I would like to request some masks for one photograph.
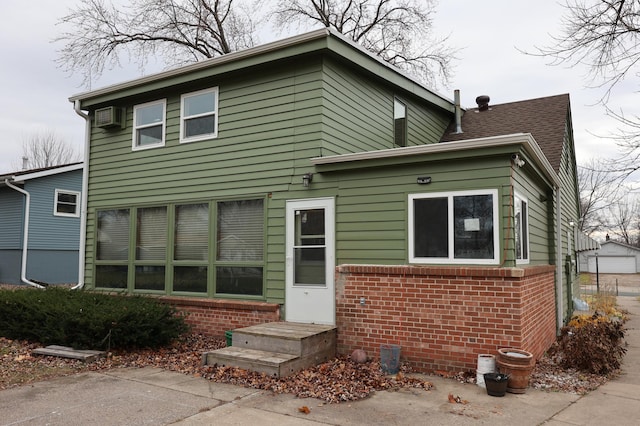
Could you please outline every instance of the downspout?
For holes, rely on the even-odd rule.
[[[80,235],[79,246],[78,269],[78,284],[71,289],[82,289],[84,286],[84,281],[86,242],[86,227],[87,217],[88,193],[89,152],[91,123],[89,115],[82,112],[79,99],[74,101],[74,109],[77,114],[85,120],[85,141],[83,167],[81,203],[80,222]]]
[[[556,296],[557,334],[563,325],[563,289],[562,282],[563,278],[562,271],[562,234],[561,189],[559,185],[556,189],[556,203],[557,207],[556,212],[556,270]]]
[[[27,265],[28,249],[29,222],[30,216],[30,193],[14,185],[6,177],[5,184],[10,188],[11,188],[25,196],[25,211],[23,231],[23,243],[21,265],[21,281],[24,283],[37,288],[45,288],[45,287],[31,281],[26,278]]]

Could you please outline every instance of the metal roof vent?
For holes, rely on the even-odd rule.
[[[476,98],[476,102],[478,106],[478,110],[481,111],[485,111],[489,109],[489,105],[490,97],[486,95],[481,95]]]

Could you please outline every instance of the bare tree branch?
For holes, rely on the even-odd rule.
[[[322,26],[333,28],[388,62],[412,74],[427,84],[437,87],[438,83],[447,84],[451,76],[452,63],[457,52],[446,46],[447,39],[436,39],[431,35],[434,2],[430,0],[279,0],[273,15],[277,26],[281,28]]]
[[[72,146],[68,144],[54,133],[47,131],[43,131],[32,135],[23,141],[23,159],[26,159],[26,164],[22,164],[20,168],[26,166],[27,169],[37,169],[73,163],[81,160],[80,154],[76,153]]]
[[[60,20],[59,24],[68,25],[71,30],[61,34],[55,41],[64,43],[58,58],[59,65],[69,73],[80,73],[83,77],[83,84],[89,85],[92,79],[100,76],[105,69],[119,65],[122,56],[144,68],[149,58],[161,57],[168,66],[177,66],[225,54],[232,51],[253,46],[255,42],[255,29],[249,10],[242,7],[241,0],[133,0],[129,3],[117,7],[105,0],[85,0]]]

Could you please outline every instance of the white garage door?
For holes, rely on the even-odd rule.
[[[598,269],[599,273],[636,273],[636,258],[632,256],[600,256],[598,259]],[[594,273],[596,272],[596,257],[589,257],[589,272]]]

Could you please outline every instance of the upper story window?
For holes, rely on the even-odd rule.
[[[499,264],[498,215],[497,190],[476,190],[446,193],[409,194],[409,261],[413,263],[456,264]]]
[[[54,210],[54,216],[79,217],[79,211],[80,193],[75,191],[70,191],[55,189]]]
[[[164,146],[165,142],[165,122],[166,100],[161,100],[134,106],[133,118],[134,122],[133,137],[133,149],[137,150]]]
[[[407,146],[407,114],[406,105],[402,102],[396,98],[394,100],[394,142],[396,146],[400,146],[402,147]]]
[[[526,199],[515,193],[514,202],[514,217],[515,241],[516,259],[517,263],[529,263],[529,240],[528,217],[528,203]]]
[[[217,119],[218,87],[214,88],[182,95],[181,102],[180,141],[185,142],[195,141],[217,137]]]

